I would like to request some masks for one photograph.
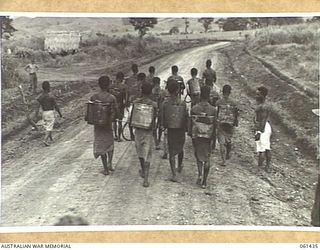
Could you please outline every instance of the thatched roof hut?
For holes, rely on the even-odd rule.
[[[56,52],[78,50],[81,40],[81,35],[79,32],[71,31],[51,31],[46,33],[44,49],[50,52]]]

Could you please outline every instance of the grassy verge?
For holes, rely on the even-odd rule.
[[[302,90],[311,97],[319,98],[318,76],[319,72],[319,35],[320,23],[303,23],[305,24],[292,25],[277,27],[270,27],[256,31],[255,36],[251,36],[247,44],[247,48],[250,52],[264,61],[264,64],[276,73],[280,71],[285,79],[284,79]]]

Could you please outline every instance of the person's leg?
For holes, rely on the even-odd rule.
[[[50,138],[50,132],[52,131],[46,131],[45,134],[44,141],[43,141],[46,146],[47,146],[51,145],[48,143],[49,136]]]
[[[31,93],[33,90],[33,75],[31,74],[29,74],[30,83],[29,90]]]
[[[117,121],[115,121],[114,123],[113,121],[113,126],[114,136],[114,140],[118,140],[117,130],[118,131],[117,125]]]
[[[149,187],[149,183],[148,178],[149,174],[150,164],[149,162],[145,162],[145,170],[144,179],[143,186],[145,187]]]
[[[226,152],[225,147],[227,146],[223,143],[220,143],[220,150],[221,160],[222,160],[220,165],[222,166],[226,166],[225,159]]]
[[[33,92],[36,93],[37,93],[37,76],[38,75],[34,74],[33,83]]]
[[[258,155],[259,153],[258,158],[258,166],[261,167],[263,166],[264,158],[263,154],[264,156],[264,152],[259,152]]]
[[[49,134],[49,138],[51,142],[53,142],[52,131],[50,131]]]
[[[227,141],[226,148],[226,160],[229,160],[231,158],[231,154],[232,144],[230,140],[228,143]]]
[[[167,135],[168,134],[164,133],[163,145],[164,153],[162,157],[163,159],[167,159],[168,157],[168,148],[167,139]]]
[[[175,160],[175,156],[173,156],[169,155],[169,161],[172,173],[172,178],[170,180],[174,182],[177,182],[176,175]]]
[[[157,124],[158,122],[157,126],[158,134],[158,141],[160,145],[162,134],[162,129],[161,129],[159,121],[158,120],[160,119],[157,119]]]
[[[271,150],[267,150],[265,151],[266,163],[266,171],[269,172],[271,171],[271,167],[270,162],[271,164]]]
[[[119,143],[121,141],[122,129],[123,131],[122,126],[122,119],[120,120],[119,118],[118,123],[118,141]]]
[[[179,153],[178,156],[178,171],[180,174],[183,168],[183,165],[184,151],[183,151]]]
[[[139,171],[140,176],[143,178],[145,178],[145,163],[144,159],[139,157],[140,165],[141,165],[141,169]]]
[[[196,184],[201,185],[201,181],[203,177],[203,162],[202,162],[197,159],[198,176],[198,178]]]
[[[108,152],[108,168],[110,171],[114,171],[114,169],[112,165],[113,156],[114,150],[112,150]]]
[[[204,163],[204,173],[203,177],[202,188],[204,188],[205,189],[207,185],[207,180],[210,168],[210,161],[208,158],[208,161]]]
[[[103,155],[101,155],[101,159],[103,164],[104,169],[103,174],[105,175],[109,175],[108,164],[107,159],[107,155],[105,154]]]
[[[211,147],[211,152],[213,153],[216,148],[217,133],[216,127],[215,129],[214,127],[213,138],[212,136]]]

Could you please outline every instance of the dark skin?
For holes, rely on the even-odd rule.
[[[160,148],[159,143],[160,145],[161,133],[159,121],[159,119],[156,119],[156,129],[154,131],[154,141],[156,146],[156,150],[159,150]],[[153,89],[158,88],[160,89],[160,82],[158,83],[153,83]],[[159,106],[159,100],[157,100],[158,108]]]
[[[207,179],[211,165],[210,162],[210,158],[209,156],[205,162],[203,162],[197,159],[196,157],[198,172],[198,178],[196,183],[201,186],[204,190],[205,189],[207,185]],[[209,103],[209,98],[201,98],[200,103]],[[214,137],[214,135],[212,135],[211,139],[215,138]]]
[[[113,122],[114,131],[115,135],[115,141],[116,139],[119,143],[121,140],[121,138],[120,137],[122,133],[122,118],[120,121],[120,119],[117,121]],[[124,101],[123,105],[127,105],[126,104],[128,101],[128,93],[126,90],[125,95],[125,97],[123,101]],[[116,79],[116,84],[119,84],[123,82],[124,78],[122,77]],[[119,106],[120,108],[120,104],[119,102]]]
[[[264,131],[265,125],[269,117],[269,111],[265,104],[265,96],[258,90],[257,89],[256,95],[256,99],[258,106],[256,109],[255,127],[255,131],[260,131],[262,134]],[[266,150],[265,152],[259,152],[258,165],[259,167],[263,167],[264,157],[265,155],[266,162],[266,166],[265,171],[270,172],[271,152],[270,150]]]
[[[49,146],[48,139],[50,139],[50,141],[53,141],[52,135],[52,131],[46,131],[45,134],[44,140],[44,144],[47,146]],[[58,113],[61,118],[62,118],[62,115],[60,109],[56,103],[55,104],[54,108]],[[41,104],[39,102],[36,110],[36,114],[35,114],[37,118],[39,116],[40,108],[41,108]],[[44,94],[49,94],[50,90],[50,88],[43,90]]]
[[[132,141],[134,141],[135,138],[134,137],[133,127],[130,125],[129,126],[130,136]],[[132,67],[133,76],[137,76],[138,72],[138,68],[136,67]],[[127,107],[131,106],[130,105],[129,101],[127,101]]]
[[[141,168],[139,171],[140,176],[144,179],[143,186],[145,187],[149,187],[149,183],[148,178],[149,176],[150,162],[145,161],[145,159],[139,157],[140,164]],[[149,94],[142,94],[142,97],[145,98],[151,99],[151,95]],[[156,124],[156,113],[153,118],[153,124]],[[153,135],[154,133],[156,128],[153,125]]]
[[[108,154],[101,155],[101,159],[103,166],[104,169],[102,173],[105,175],[109,175],[110,173],[110,171],[114,171],[114,169],[112,165],[112,161],[114,152],[113,150],[108,152],[106,153]],[[104,89],[101,88],[102,93],[103,92],[105,92],[109,93],[109,87],[107,87]],[[114,112],[117,113],[117,112],[118,111]]]
[[[220,151],[221,159],[222,161],[220,165],[222,166],[226,166],[226,160],[230,159],[230,155],[232,147],[231,141],[230,143],[222,144],[220,144]],[[238,111],[236,108],[234,111],[234,118],[233,127],[238,126]],[[223,98],[226,100],[228,100],[230,95],[230,93],[223,93]],[[218,107],[218,116],[219,114],[219,105]]]
[[[184,153],[183,151],[178,154],[178,168],[176,171],[175,162],[175,157],[174,155],[170,155],[170,152],[169,155],[169,161],[172,174],[172,176],[170,180],[173,182],[177,182],[176,172],[177,170],[180,174],[183,168],[183,161]],[[173,93],[170,93],[170,98],[177,99],[178,97],[178,91],[177,91]]]
[[[199,100],[199,96],[192,96],[192,94],[190,92],[189,87],[187,90],[187,95],[189,95],[192,101],[191,105],[194,106],[197,102]],[[197,74],[191,74],[192,79],[195,80],[197,78]]]

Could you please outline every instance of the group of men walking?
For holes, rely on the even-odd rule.
[[[197,184],[206,189],[210,166],[210,156],[217,140],[220,147],[221,165],[225,167],[231,156],[233,129],[238,126],[239,109],[231,97],[232,87],[227,84],[223,86],[220,97],[215,83],[217,78],[216,73],[211,67],[211,60],[207,60],[206,67],[201,78],[197,78],[198,70],[194,68],[190,69],[191,79],[185,83],[182,77],[178,75],[178,66],[172,66],[172,75],[167,79],[164,90],[160,86],[161,79],[155,76],[155,68],[151,65],[148,75],[140,73],[136,64],[132,64],[132,75],[125,79],[123,72],[118,72],[114,82],[107,76],[101,76],[98,81],[100,90],[90,98],[86,119],[90,124],[94,124],[94,158],[101,158],[103,166],[103,174],[107,175],[114,170],[112,163],[114,147],[114,140],[121,142],[122,124],[126,107],[133,106],[130,115],[130,136],[135,142],[136,149],[140,164],[139,174],[143,179],[143,186],[148,187],[153,149],[160,149],[160,142],[163,134],[163,159],[169,158],[171,173],[170,181],[177,182],[177,174],[183,170],[184,147],[186,133],[191,136],[198,173]],[[265,101],[268,94],[268,89],[262,86],[256,90],[256,99],[257,105],[255,110],[254,133],[258,155],[258,164],[261,168],[266,160],[265,170],[269,173],[271,164],[271,155],[270,140],[272,129],[269,121],[270,109]],[[44,143],[48,147],[52,138],[52,132],[55,119],[54,109],[63,117],[54,97],[50,93],[50,83],[45,80],[42,84],[43,92],[39,97],[37,115],[42,108],[42,116],[46,131]],[[319,227],[319,182],[312,214],[312,224]],[[191,100],[191,109],[188,110],[184,90]],[[93,109],[99,113],[90,114],[89,109],[90,104]],[[34,80],[32,71],[30,77]],[[33,84],[33,91],[37,85]],[[37,68],[29,66],[27,68]]]
[[[165,82],[165,88],[160,87],[160,78],[155,76],[155,68],[150,66],[148,75],[139,71],[136,64],[131,65],[132,74],[125,79],[123,72],[118,72],[114,82],[107,76],[100,77],[98,83],[101,91],[91,97],[90,102],[109,103],[111,108],[109,115],[113,117],[107,125],[94,125],[94,154],[95,158],[101,157],[103,165],[103,174],[107,175],[113,170],[112,163],[114,140],[121,142],[122,122],[126,107],[131,107],[129,127],[131,139],[135,141],[135,145],[141,168],[138,172],[143,179],[143,187],[149,187],[149,173],[153,150],[160,150],[160,142],[163,135],[163,147],[164,153],[162,158],[169,158],[171,173],[170,181],[177,182],[177,173],[181,173],[183,166],[185,138],[187,134],[191,137],[198,170],[198,177],[196,183],[204,189],[207,185],[207,180],[210,168],[210,156],[215,148],[216,139],[220,145],[221,165],[225,167],[231,155],[233,130],[238,124],[239,109],[230,96],[232,88],[229,84],[224,85],[220,97],[216,84],[216,73],[212,68],[212,61],[207,59],[206,66],[201,78],[197,77],[199,71],[195,68],[190,69],[191,78],[185,83],[183,78],[178,74],[179,70],[176,65],[171,67],[172,74]],[[266,170],[270,171],[270,142],[271,128],[268,122],[269,113],[264,101],[267,94],[267,89],[262,87],[257,90],[258,107],[256,111],[256,132],[257,148],[260,155],[259,165],[263,165],[264,153],[266,156]],[[185,96],[190,96],[191,108],[188,109]]]

